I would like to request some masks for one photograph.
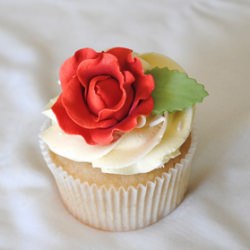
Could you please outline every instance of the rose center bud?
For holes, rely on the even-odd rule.
[[[122,95],[122,93],[120,89],[119,84],[115,79],[110,76],[104,76],[97,76],[91,79],[87,93],[87,102],[89,107],[91,111],[97,115],[101,110],[106,109],[110,109],[116,105],[119,101]]]

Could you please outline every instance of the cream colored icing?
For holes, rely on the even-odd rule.
[[[137,127],[130,132],[123,135],[118,141],[106,146],[91,145],[87,144],[81,136],[77,135],[69,135],[62,131],[57,122],[53,111],[48,107],[43,113],[51,119],[52,123],[50,127],[41,133],[41,137],[51,150],[57,154],[75,161],[92,163],[92,167],[100,168],[102,172],[106,173],[121,174],[128,175],[148,172],[160,167],[173,158],[180,154],[179,149],[189,135],[191,130],[193,117],[193,109],[191,108],[181,112],[167,113],[163,116],[151,116],[147,117],[143,116],[139,117]],[[161,67],[165,66],[172,69],[183,71],[181,67],[171,59],[156,53],[148,53],[139,55],[145,70],[156,66]],[[55,102],[56,98],[49,103],[49,107]]]

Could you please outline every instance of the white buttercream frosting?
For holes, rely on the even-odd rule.
[[[91,163],[93,167],[100,168],[102,172],[106,173],[121,174],[128,175],[148,172],[160,167],[173,158],[180,154],[179,150],[181,146],[185,141],[189,135],[191,130],[193,117],[193,107],[181,112],[167,113],[163,116],[151,116],[147,117],[143,116],[139,117],[138,122],[138,126],[130,132],[123,135],[118,141],[106,146],[95,146],[87,144],[81,136],[77,135],[70,135],[65,133],[59,126],[52,110],[48,108],[43,113],[51,119],[51,126],[41,133],[41,137],[48,146],[50,150],[57,154],[74,161]],[[175,69],[183,71],[181,67],[167,57],[153,53],[149,53],[140,56],[143,62],[143,66],[146,68],[157,66],[166,66],[171,69]],[[55,102],[54,98],[49,104],[50,106]]]

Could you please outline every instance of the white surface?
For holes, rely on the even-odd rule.
[[[6,1],[0,0],[0,159],[0,249],[250,249],[250,166],[250,110],[250,0],[190,0],[165,0],[159,1],[145,0],[65,1],[19,0]],[[39,114],[50,98],[56,95],[59,90],[57,83],[59,65],[76,49],[89,46],[99,50],[119,45],[130,47],[139,52],[155,51],[167,54],[178,62],[194,77],[205,84],[210,95],[198,109],[197,116],[197,126],[199,130],[199,147],[194,160],[190,188],[185,200],[173,213],[158,223],[143,230],[126,233],[110,233],[98,231],[81,224],[68,214],[61,202],[51,175],[39,153],[37,134],[44,118]]]

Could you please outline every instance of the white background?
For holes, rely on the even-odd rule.
[[[33,0],[0,0],[0,249],[151,249],[250,249],[250,96],[250,0],[165,0],[160,1],[146,0],[65,1]],[[125,233],[111,233],[99,231],[88,227],[75,220],[64,208],[60,200],[54,181],[39,152],[37,136],[43,120],[41,112],[49,99],[60,92],[57,84],[58,70],[62,62],[77,49],[84,47],[92,47],[99,51],[115,46],[125,46],[142,53],[152,51],[163,53],[171,57],[181,64],[190,75],[204,84],[211,95],[198,107],[196,125],[198,129],[199,145],[194,161],[189,191],[183,203],[170,215],[158,223],[143,230]]]

